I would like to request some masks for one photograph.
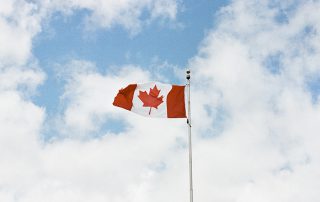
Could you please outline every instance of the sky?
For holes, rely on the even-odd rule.
[[[185,85],[185,69],[191,69],[191,93],[194,181],[194,201],[213,202],[319,202],[320,155],[319,144],[320,100],[320,1],[310,0],[146,0],[0,0],[0,202],[142,202],[185,201],[189,199],[188,170],[187,125],[185,119],[168,119],[146,118],[113,106],[112,102],[119,89],[131,83],[143,83],[152,81]]]

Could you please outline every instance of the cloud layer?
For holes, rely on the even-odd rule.
[[[318,15],[315,11],[320,5],[312,2],[297,4],[287,2],[273,5],[270,1],[254,2],[235,1],[220,12],[220,21],[217,26],[204,41],[199,54],[191,61],[191,65],[196,73],[197,80],[206,80],[206,85],[199,84],[199,88],[205,91],[211,91],[212,100],[207,94],[199,99],[204,99],[202,107],[207,104],[213,109],[222,108],[225,115],[224,121],[221,125],[221,133],[215,138],[201,142],[195,151],[195,162],[198,159],[199,186],[198,196],[200,200],[209,201],[208,196],[212,194],[211,200],[228,201],[317,201],[319,197],[316,190],[319,164],[318,147],[313,143],[318,141],[319,103],[313,102],[312,93],[313,89],[308,88],[308,80],[317,75],[319,70],[318,59],[319,51],[317,30],[319,29]],[[219,125],[219,116],[216,112],[217,124],[213,121],[212,130]],[[200,109],[201,101],[195,103]]]

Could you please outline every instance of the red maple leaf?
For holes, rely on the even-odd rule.
[[[159,97],[160,90],[158,90],[156,84],[153,89],[150,88],[149,94],[145,91],[139,91],[139,96],[138,94],[139,99],[143,102],[143,107],[150,107],[149,114],[150,115],[152,107],[157,109],[160,104],[163,103],[163,96]]]

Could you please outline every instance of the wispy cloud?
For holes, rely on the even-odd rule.
[[[174,0],[163,0],[159,1],[151,0],[124,0],[120,1],[86,0],[75,0],[63,1],[57,0],[59,1],[44,1],[39,4],[49,13],[56,12],[61,12],[67,15],[72,15],[72,13],[82,10],[89,11],[84,20],[84,23],[87,30],[95,30],[99,28],[110,28],[116,25],[122,26],[132,34],[138,34],[144,26],[152,21],[159,19],[162,20],[173,21],[176,19],[176,15],[178,11],[178,1]]]

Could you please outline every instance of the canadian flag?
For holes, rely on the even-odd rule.
[[[124,88],[119,91],[114,100],[113,105],[119,107],[123,108],[141,115],[151,117],[174,118],[186,118],[185,101],[185,86],[174,85],[158,83],[159,82],[150,82],[152,83],[138,84],[131,84]]]

